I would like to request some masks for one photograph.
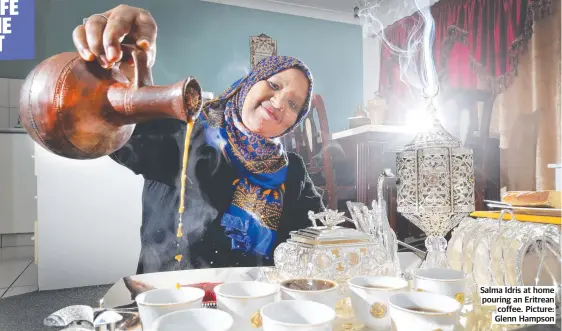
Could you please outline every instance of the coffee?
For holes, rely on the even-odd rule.
[[[309,278],[300,278],[296,279],[290,279],[286,280],[281,283],[281,296],[282,300],[298,300],[311,301],[323,304],[332,308],[335,308],[338,298],[339,290],[338,292],[339,285],[335,282],[328,280]]]
[[[434,309],[427,308],[423,307],[411,307],[407,308],[403,308],[412,311],[420,312],[425,313],[442,313],[444,312]]]
[[[436,330],[438,325],[440,330],[455,330],[455,324],[459,322],[460,314],[462,306],[459,302],[447,296],[428,292],[405,292],[394,295],[389,298],[389,315],[394,322],[396,331],[427,330]]]
[[[288,289],[304,291],[318,291],[327,290],[335,287],[335,283],[328,281],[324,280],[312,279],[295,279],[286,281],[281,284],[284,287]]]

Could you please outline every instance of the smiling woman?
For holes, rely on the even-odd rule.
[[[258,82],[251,88],[246,97],[242,110],[242,119],[245,125],[252,131],[268,138],[272,138],[277,137],[285,133],[295,125],[301,111],[304,108],[307,96],[306,92],[309,90],[309,81],[304,72],[298,69],[290,68],[274,75],[268,79]]]

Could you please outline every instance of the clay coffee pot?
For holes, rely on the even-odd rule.
[[[162,118],[171,118],[183,121],[194,120],[202,107],[202,90],[197,80],[191,77],[168,86],[154,86],[146,52],[135,46],[122,44],[123,59],[110,70],[102,68],[98,61],[88,62],[82,59],[77,52],[66,52],[55,55],[43,61],[29,73],[22,87],[20,97],[20,115],[22,124],[33,140],[54,154],[73,159],[93,159],[108,155],[119,149],[129,140],[137,123]],[[128,74],[124,65],[125,61],[134,65],[134,74]]]

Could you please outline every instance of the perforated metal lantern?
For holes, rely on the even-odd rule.
[[[445,130],[435,115],[435,108],[430,103],[427,114],[433,119],[432,125],[428,129],[418,133],[412,142],[405,146],[405,150],[397,155],[397,210],[425,233],[427,237],[425,242],[428,253],[422,267],[448,267],[446,252],[447,243],[444,236],[464,218],[474,210],[474,177],[473,152],[471,148],[462,147],[462,142]]]

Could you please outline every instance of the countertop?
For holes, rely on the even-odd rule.
[[[22,128],[0,128],[0,134],[27,134],[26,130]]]

